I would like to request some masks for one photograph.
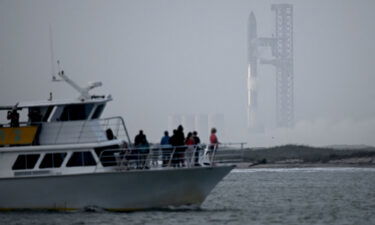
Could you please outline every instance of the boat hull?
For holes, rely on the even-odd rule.
[[[0,179],[0,209],[54,209],[58,210],[81,209],[87,207],[97,207],[112,210],[126,211],[186,205],[200,205],[205,199],[214,187],[230,172],[233,167],[229,166],[220,166],[216,167],[183,168],[175,169],[149,170],[144,170],[68,175],[10,178]]]

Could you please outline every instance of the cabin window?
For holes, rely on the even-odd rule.
[[[92,119],[98,119],[100,117],[102,113],[104,108],[104,104],[100,104],[102,105],[98,105],[95,110],[94,115],[93,113]]]
[[[26,155],[19,155],[16,160],[12,167],[13,170],[33,169],[38,160],[40,156],[40,154],[30,154]]]
[[[56,168],[61,167],[62,164],[67,154],[68,153],[47,153],[44,157],[39,167],[40,168]]]
[[[87,151],[85,152],[74,152],[69,160],[67,164],[67,167],[72,167],[89,166],[95,166],[96,164],[96,163],[91,153],[92,152]]]
[[[62,113],[60,117],[60,121],[64,121],[81,120],[86,120],[90,114],[94,106],[94,104],[75,104],[71,105],[65,105]]]
[[[59,121],[60,119],[60,117],[64,108],[64,106],[55,106],[54,109],[56,110],[52,110],[51,115],[52,113],[50,120],[51,121]]]
[[[48,117],[49,118],[52,111],[54,107],[55,106],[49,106],[46,112],[43,117],[43,121],[45,122],[48,121]]]
[[[48,119],[52,111],[53,107],[54,106],[48,106],[46,107],[30,107],[28,112],[29,122],[33,123],[34,122],[46,122]]]

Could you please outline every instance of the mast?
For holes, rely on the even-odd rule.
[[[50,49],[50,58],[51,68],[51,72],[52,80],[54,81],[58,79],[55,76],[55,66],[54,62],[55,58],[54,52],[53,37],[52,25],[50,23],[49,28],[49,33]]]

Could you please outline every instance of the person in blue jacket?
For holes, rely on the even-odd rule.
[[[171,149],[170,139],[168,131],[165,131],[164,134],[165,135],[161,138],[160,145],[162,152],[163,167],[167,166],[169,163],[171,155],[172,147]]]

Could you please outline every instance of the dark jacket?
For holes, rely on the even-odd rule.
[[[169,144],[173,146],[177,146],[176,137],[175,133],[174,135],[172,135],[169,139]]]
[[[185,145],[185,138],[184,134],[182,130],[177,130],[176,137],[176,141],[175,139],[176,145],[177,146],[181,146]]]
[[[143,134],[139,134],[135,137],[134,144],[136,146],[144,145],[145,143],[146,142],[147,142],[146,136]]]

